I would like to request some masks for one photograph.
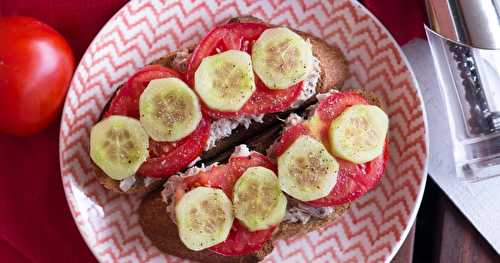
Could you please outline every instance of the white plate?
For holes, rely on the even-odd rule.
[[[351,209],[327,228],[297,238],[277,242],[275,251],[266,258],[266,262],[332,262],[371,262],[390,261],[401,245],[414,221],[422,196],[426,178],[427,142],[426,121],[419,89],[404,55],[387,30],[359,3],[347,0],[329,1],[216,1],[132,1],[125,6],[106,24],[85,53],[76,71],[67,96],[61,125],[60,144],[60,164],[66,196],[76,223],[88,245],[100,262],[161,261],[170,263],[179,259],[159,252],[142,233],[136,212],[140,201],[140,195],[118,195],[105,190],[95,179],[88,153],[89,132],[104,106],[120,83],[124,81],[137,69],[172,50],[198,42],[203,35],[216,24],[234,16],[250,14],[274,24],[283,25],[309,32],[342,49],[348,59],[351,76],[346,83],[347,87],[363,88],[375,92],[381,99],[390,117],[390,154],[387,172],[380,186],[374,191],[353,203]]]

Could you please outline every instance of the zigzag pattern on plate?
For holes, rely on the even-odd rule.
[[[113,194],[99,185],[94,176],[88,154],[90,128],[97,120],[102,109],[116,88],[135,70],[170,51],[196,43],[214,25],[231,17],[247,14],[253,15],[275,24],[285,25],[312,33],[341,48],[349,60],[351,76],[346,85],[347,89],[361,87],[374,91],[381,99],[390,117],[390,161],[385,178],[377,189],[352,204],[352,208],[328,228],[303,236],[277,242],[275,252],[266,258],[266,262],[371,262],[387,261],[400,244],[420,201],[419,194],[423,186],[426,154],[425,129],[421,103],[407,65],[403,61],[396,44],[379,24],[359,5],[347,0],[325,1],[160,1],[131,1],[113,17],[95,39],[85,54],[76,72],[67,96],[61,125],[60,152],[62,178],[68,201],[75,220],[90,248],[102,262],[160,261],[177,263],[180,259],[160,253],[143,234],[135,212],[140,202],[140,197]]]

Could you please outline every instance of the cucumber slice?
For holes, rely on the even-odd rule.
[[[389,120],[387,115],[383,110],[376,106],[370,105],[363,105],[360,104],[349,107],[330,123],[329,136],[332,154],[343,159],[359,164],[370,161],[382,154],[389,125]]]
[[[311,136],[303,135],[296,139],[282,155],[278,157],[278,174],[280,186],[283,191],[295,198],[302,201],[310,201],[321,198],[328,195],[335,185],[337,181],[337,174],[339,169],[339,165],[334,157],[330,155],[324,145]]]
[[[306,75],[311,71],[313,58],[312,49],[311,45],[305,41],[302,37],[289,29],[284,27],[266,29],[257,40],[253,46],[252,51],[252,59],[254,70],[259,77],[266,85],[269,89],[285,89],[305,79]]]
[[[195,89],[202,100],[209,108],[226,112],[235,112],[239,111],[251,96],[256,89],[250,55],[244,52],[236,50],[231,50],[204,58],[195,73]]]
[[[185,194],[176,205],[175,210],[176,220],[180,238],[187,248],[197,251],[213,246],[226,240],[230,231],[234,220],[231,201],[222,190],[214,188],[204,187],[197,187]]]
[[[187,86],[183,81],[177,78],[164,78],[160,79],[151,80],[146,88],[141,95],[139,100],[140,120],[144,128],[151,138],[156,141],[165,142],[163,141],[171,142],[179,140],[191,134],[197,127],[202,117],[199,101],[194,91]]]
[[[138,120],[129,117],[121,116],[111,116],[96,124],[91,130],[90,139],[90,156],[96,165],[103,170],[106,175],[116,180],[122,180],[135,174],[143,162],[147,159],[148,155],[149,138]]]
[[[235,216],[251,231],[263,230],[280,223],[285,215],[287,203],[286,196],[281,192],[277,176],[272,170],[260,166],[258,167],[251,167],[246,170],[243,175],[239,178],[234,187],[233,197]]]

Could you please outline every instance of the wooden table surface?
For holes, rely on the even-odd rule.
[[[403,245],[394,258],[392,262],[399,263],[418,262],[473,263],[500,262],[500,256],[495,251],[465,217],[455,206],[441,189],[440,189],[429,176],[426,187],[422,203],[417,216],[417,219]]]

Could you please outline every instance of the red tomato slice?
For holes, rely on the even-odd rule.
[[[112,115],[123,115],[139,119],[139,98],[142,93],[151,80],[155,79],[172,77],[181,78],[180,74],[173,70],[159,65],[149,65],[139,70],[132,76],[129,79],[117,92],[104,116],[105,117]]]
[[[387,158],[387,140],[383,154],[371,161],[363,164],[355,164],[348,161],[336,158],[340,166],[337,183],[328,196],[316,200],[305,202],[315,206],[329,206],[338,205],[353,201],[374,188],[380,182],[386,166]],[[281,155],[299,136],[309,134],[313,136],[318,137],[325,143],[328,143],[328,131],[331,121],[341,114],[346,108],[356,104],[367,104],[367,102],[359,93],[350,92],[334,93],[322,101],[320,103],[316,109],[313,117],[320,117],[314,123],[306,122],[290,127],[283,132],[278,142],[274,147],[274,154],[277,156]]]
[[[209,134],[210,122],[204,117],[200,122],[196,130],[192,132],[188,137],[176,142],[158,142],[150,139],[149,157],[138,170],[137,175],[153,177],[166,177],[180,171],[188,165],[201,154]],[[173,70],[159,65],[151,65],[143,68],[136,72],[117,92],[104,116],[105,117],[112,115],[123,115],[139,119],[139,100],[140,96],[151,80],[155,79],[172,77],[181,78],[180,74]]]
[[[206,171],[200,172],[196,175],[183,178],[184,185],[180,187],[187,189],[186,190],[201,186],[217,188],[222,189],[230,198],[233,186],[237,179],[234,175],[230,173],[227,165],[217,165]]]
[[[175,190],[175,201],[178,202],[186,192],[193,188],[202,186],[218,188],[224,190],[227,195],[227,191],[232,190],[232,186],[236,181],[228,172],[226,165],[219,165],[211,167],[205,171],[198,172],[198,173],[191,176],[187,176],[182,178],[182,184],[179,184]]]
[[[263,230],[251,232],[236,220],[234,221],[233,227],[228,237],[225,241],[214,246],[209,249],[217,253],[228,256],[236,256],[245,255],[259,250],[266,241],[270,239],[276,227],[276,226]],[[229,193],[226,191],[229,197],[232,198],[232,189],[234,184],[241,175],[250,167],[261,166],[272,170],[276,172],[277,168],[275,164],[271,162],[268,158],[261,154],[253,152],[247,157],[234,157],[230,158],[228,165],[233,178],[235,178]]]
[[[324,122],[330,122],[343,112],[347,107],[358,104],[368,104],[365,98],[356,92],[334,92],[326,98],[321,101],[315,111]]]
[[[228,197],[232,198],[233,187],[237,180],[249,167],[262,166],[276,171],[276,166],[266,157],[259,153],[253,152],[247,157],[233,157],[229,159],[228,163],[216,166],[207,171],[188,177],[183,178],[184,184],[179,186],[176,190],[175,199],[179,200],[187,190],[199,186],[204,186],[222,189]],[[230,256],[245,255],[257,251],[262,247],[263,243],[270,239],[276,226],[270,227],[269,229],[251,232],[236,220],[235,220],[227,240],[214,246],[209,249],[217,253]]]
[[[328,149],[329,147],[329,139],[328,137],[329,127],[332,121],[336,118],[347,108],[353,105],[358,104],[368,104],[365,98],[356,92],[336,92],[338,93],[333,93],[319,103],[318,107],[316,108],[313,117],[309,120],[310,125],[310,129],[312,134],[323,142]]]
[[[344,204],[355,200],[376,187],[380,182],[384,173],[386,164],[388,157],[387,144],[384,149],[384,153],[375,159],[364,164],[355,164],[341,159],[337,159],[340,165],[340,168],[336,184],[328,196],[315,200],[307,202],[306,203],[316,206],[331,206]]]
[[[276,226],[269,228],[269,229],[251,232],[237,220],[235,220],[229,235],[227,239],[223,242],[209,248],[209,250],[213,251],[220,254],[227,256],[239,256],[246,255],[253,252],[260,250],[263,244],[272,237],[273,231],[275,230]]]
[[[150,146],[150,157],[142,164],[137,173],[138,175],[158,178],[161,177],[168,177],[180,171],[189,165],[195,159],[202,154],[204,147],[209,135],[210,123],[206,118],[202,118],[197,128],[190,135],[179,141],[173,143],[169,142],[158,142],[151,140],[152,144]],[[161,148],[160,152],[153,152],[157,151]]]
[[[308,127],[307,123],[301,123],[296,125],[286,128],[279,139],[273,150],[272,155],[277,157],[284,153],[288,148],[298,137],[302,135],[306,135],[310,134],[310,131]]]
[[[248,168],[257,166],[261,166],[267,168],[276,172],[278,167],[265,156],[261,154],[256,152],[252,152],[249,156],[243,156],[231,157],[229,161],[230,171],[237,179],[242,176],[242,175]]]
[[[356,92],[335,92],[330,95],[319,103],[318,107],[315,110],[314,115],[317,115],[322,122],[328,130],[330,123],[336,118],[348,107],[358,104],[368,104],[365,98]]]
[[[232,118],[244,115],[258,115],[264,113],[280,112],[289,108],[289,106],[295,102],[300,95],[303,87],[303,81],[286,89],[276,90],[268,89],[256,75],[256,90],[249,99],[238,112],[223,112],[211,109],[203,103],[203,112],[214,119],[227,118]]]
[[[215,27],[211,30],[195,49],[192,54],[188,64],[187,76],[187,80],[190,84],[194,85],[194,75],[196,70],[204,58],[221,52],[233,49],[234,50],[241,50],[247,52],[251,51],[253,44],[265,29],[269,28],[267,25],[255,23],[230,23]]]
[[[231,157],[227,164],[223,164],[215,166],[208,170],[189,177],[184,177],[184,186],[187,190],[199,186],[204,186],[218,188],[224,190],[224,191],[228,197],[232,198],[233,187],[236,182],[247,169],[251,167],[260,166],[270,169],[276,172],[276,166],[265,156],[257,152],[253,152],[247,157]]]
[[[241,50],[250,53],[254,42],[269,26],[263,24],[253,23],[229,23],[217,27],[210,31],[195,49],[189,61],[186,79],[194,87],[194,75],[203,58],[225,51],[232,49]],[[211,117],[215,119],[236,117],[242,115],[256,115],[264,113],[278,112],[286,109],[299,97],[303,87],[303,81],[286,89],[278,90],[272,90],[266,87],[256,75],[256,90],[251,97],[238,112],[223,112],[211,109],[204,105],[204,112]]]

